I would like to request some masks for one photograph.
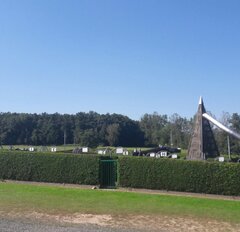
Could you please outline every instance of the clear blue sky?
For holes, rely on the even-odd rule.
[[[101,113],[118,113],[126,115],[133,119],[139,119],[145,113],[173,114],[177,113],[184,117],[192,117],[197,109],[198,99],[201,94],[204,99],[206,108],[219,118],[223,110],[230,113],[240,113],[240,29],[240,0],[234,0],[143,0],[64,0],[0,0],[0,112],[51,113],[57,112],[73,114],[79,112],[87,112],[91,110]]]

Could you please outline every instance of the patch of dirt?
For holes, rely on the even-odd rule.
[[[119,216],[118,220],[115,220],[116,225],[122,227],[127,224],[130,227],[140,229],[140,228],[147,231],[159,231],[159,230],[175,232],[185,231],[210,232],[208,231],[215,232],[224,232],[229,231],[236,232],[240,232],[240,225],[234,225],[226,222],[222,222],[211,220],[199,220],[191,218],[163,216],[158,217],[154,216],[140,216],[132,216],[124,218]]]
[[[111,215],[100,215],[88,214],[76,213],[67,215],[57,214],[52,214],[40,213],[35,211],[31,212],[16,212],[11,211],[6,213],[7,212],[0,211],[0,217],[16,219],[26,219],[42,221],[48,222],[50,221],[60,223],[81,224],[93,224],[101,226],[108,226],[113,219]]]
[[[227,232],[225,231],[234,232],[240,232],[240,224],[232,224],[225,222],[221,222],[213,220],[200,220],[193,218],[182,217],[160,216],[130,215],[126,216],[120,215],[121,216],[100,215],[76,213],[68,215],[61,215],[40,213],[35,211],[31,212],[18,213],[14,212],[8,212],[3,215],[3,211],[0,211],[0,216],[11,218],[36,220],[46,222],[52,222],[60,224],[73,224],[77,225],[84,224],[92,224],[105,227],[122,228],[130,228],[139,230],[144,231],[149,231],[156,232],[154,231],[178,232],[183,231],[190,232],[194,231],[199,232]]]
[[[30,215],[37,219],[43,219],[54,220],[58,222],[76,224],[93,224],[101,226],[105,226],[109,225],[110,221],[112,220],[112,216],[110,215],[102,215],[84,214],[77,213],[70,215],[47,215],[40,213],[38,213],[34,212],[34,213]]]

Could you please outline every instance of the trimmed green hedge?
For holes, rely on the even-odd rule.
[[[240,164],[236,163],[223,163],[215,162],[193,161],[166,159],[157,159],[146,157],[119,157],[119,186],[126,187],[142,188],[177,191],[204,193],[228,195],[240,195]]]
[[[228,163],[180,160],[170,159],[157,159],[146,157],[130,157],[120,156],[118,159],[118,185],[122,187],[128,187],[154,189],[190,192],[231,195],[240,195],[240,164],[236,163]],[[0,179],[5,179],[29,181],[78,184],[99,185],[101,181],[100,168],[100,159],[116,159],[116,157],[103,157],[96,155],[80,155],[64,154],[42,153],[16,152],[0,152]]]
[[[0,152],[0,178],[3,179],[19,180],[28,181],[46,182],[63,183],[86,184],[92,185],[99,184],[99,161],[100,157],[95,155],[81,155],[63,154],[41,153],[32,153],[34,154],[23,152]]]

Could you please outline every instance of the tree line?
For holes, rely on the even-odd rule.
[[[169,116],[156,113],[148,114],[144,114],[138,122],[120,114],[101,114],[91,111],[87,113],[81,112],[73,115],[69,114],[61,114],[57,113],[51,114],[45,113],[39,114],[17,113],[0,113],[0,145],[61,145],[65,143],[70,144],[78,144],[82,146],[96,147],[97,146],[119,146],[136,147],[165,145],[187,149],[193,128],[194,118],[187,119],[177,114]],[[240,115],[236,113],[231,115],[224,112],[220,120],[223,124],[240,133]],[[213,127],[213,130],[221,153],[227,153],[227,136],[225,132]],[[240,144],[236,139],[230,138],[231,147],[233,153],[240,153]]]

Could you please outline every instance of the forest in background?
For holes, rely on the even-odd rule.
[[[136,121],[120,114],[101,114],[91,111],[87,113],[81,112],[73,115],[69,114],[61,114],[57,113],[51,114],[45,113],[39,114],[17,113],[0,113],[0,145],[50,145],[75,144],[92,147],[103,146],[145,147],[149,147],[161,145],[179,147],[183,149],[187,149],[193,128],[194,118],[188,119],[176,114],[169,116],[156,113],[148,114],[143,115],[140,120]],[[222,117],[219,119],[223,124],[237,132],[240,133],[240,115],[237,113],[230,114],[223,111]],[[214,134],[218,144],[220,152],[227,155],[227,134],[217,128],[213,127]],[[240,154],[240,142],[233,138],[230,138],[231,148],[232,153]]]

